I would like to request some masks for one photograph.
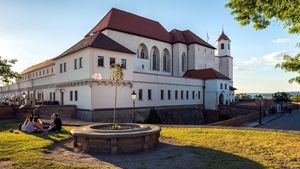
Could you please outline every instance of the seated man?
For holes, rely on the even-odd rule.
[[[52,116],[53,120],[52,118],[51,123],[48,129],[48,131],[59,132],[61,131],[62,125],[62,120],[60,119],[58,114],[56,113],[55,112]]]

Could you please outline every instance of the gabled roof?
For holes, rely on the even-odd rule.
[[[122,32],[131,34],[144,37],[161,41],[169,43],[175,43],[180,42],[186,44],[191,44],[196,43],[210,48],[215,49],[214,47],[189,30],[182,31],[174,29],[169,33],[159,22],[140,16],[124,11],[114,8],[112,8],[104,17],[86,36],[86,37],[93,33],[101,32],[106,29],[109,29]]]
[[[211,68],[209,68],[207,69],[191,70],[186,71],[184,75],[182,76],[185,77],[194,78],[206,80],[207,79],[220,79],[229,80],[231,79],[221,73]]]
[[[100,32],[96,33],[86,37],[73,46],[63,53],[57,57],[52,60],[55,60],[67,55],[83,49],[89,47],[97,48],[115,51],[120,52],[135,54],[134,52],[123,46],[118,43]]]
[[[51,60],[47,60],[43,62],[36,64],[32,66],[31,66],[20,73],[21,75],[25,74],[30,73],[39,69],[45,68],[46,67],[51,66],[55,64],[55,62],[50,59]]]
[[[175,29],[173,29],[170,33],[172,36],[172,43],[176,43],[178,42],[186,44],[191,44],[195,43],[200,45],[205,46],[212,49],[217,49],[211,45],[192,32],[193,31],[187,30],[183,31]]]
[[[217,40],[218,41],[222,40],[226,40],[231,41],[228,37],[224,32],[222,29],[222,33]]]
[[[171,40],[171,36],[169,33],[159,22],[143,17],[124,11],[114,8],[112,8],[104,17],[86,36],[88,36],[92,33],[96,33],[102,31],[106,29],[110,29],[119,31],[136,35],[150,38],[166,42],[170,42]]]

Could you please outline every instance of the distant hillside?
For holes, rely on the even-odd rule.
[[[272,95],[275,93],[245,93],[253,97],[255,97],[255,96],[260,94],[264,97],[262,98],[272,98]],[[293,91],[289,92],[286,92],[292,95],[298,95],[296,94],[300,95],[300,91],[296,92],[298,91]]]

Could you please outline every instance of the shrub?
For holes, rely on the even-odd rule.
[[[158,115],[157,110],[156,112],[155,108],[152,108],[149,113],[147,117],[144,122],[146,124],[161,124],[161,120],[159,116]]]

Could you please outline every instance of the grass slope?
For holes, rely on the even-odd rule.
[[[173,138],[179,143],[186,146],[190,146],[194,147],[194,153],[198,155],[204,163],[203,168],[223,168],[221,169],[241,168],[300,168],[300,135],[294,134],[265,131],[246,130],[226,129],[200,128],[163,128],[162,133],[162,137]]]
[[[17,130],[17,123],[14,121],[0,121],[0,162],[8,160],[12,161],[15,168],[41,168],[45,169],[50,168],[66,168],[70,169],[75,168],[86,168],[87,166],[74,165],[59,163],[52,161],[44,156],[43,154],[53,143],[61,141],[70,138],[71,136],[69,132],[72,127],[64,127],[64,132],[57,134],[50,133],[48,134],[44,133],[32,134],[28,134],[21,132],[17,134],[8,132],[9,129]]]

